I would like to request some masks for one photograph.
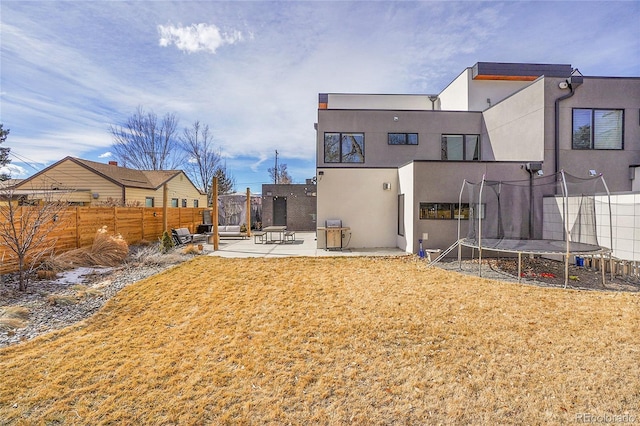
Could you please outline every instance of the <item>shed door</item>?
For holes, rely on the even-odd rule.
[[[287,222],[287,217],[286,213],[287,209],[287,202],[286,197],[274,197],[273,202],[273,225],[280,226],[286,226]]]

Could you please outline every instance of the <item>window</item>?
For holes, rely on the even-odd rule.
[[[475,161],[480,160],[480,135],[444,135],[443,133],[441,140],[441,159],[451,161]]]
[[[185,208],[187,207],[187,199],[182,199],[182,207]]]
[[[172,198],[171,201],[171,207],[176,207],[177,209],[178,205],[178,199],[176,198]]]
[[[364,163],[364,133],[325,133],[324,140],[324,163]]]
[[[573,149],[623,149],[623,110],[587,109],[573,109],[573,127],[572,145]]]
[[[154,207],[154,197],[146,197],[145,200],[145,206],[148,207]]]
[[[418,133],[388,133],[388,145],[418,145]]]
[[[193,202],[193,206],[194,208],[198,208],[199,206],[199,201],[198,199],[194,199]]]
[[[404,211],[405,195],[403,194],[399,194],[398,197],[398,228],[397,232],[399,236],[404,236],[405,234],[404,219]]]
[[[440,220],[445,219],[457,219],[459,218],[465,220],[469,219],[470,215],[470,208],[468,203],[420,203],[420,208],[419,219],[436,219]]]

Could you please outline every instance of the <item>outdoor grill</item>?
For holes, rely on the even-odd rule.
[[[336,249],[342,250],[342,230],[343,232],[342,221],[339,219],[331,219],[325,221],[325,237],[326,245],[325,247],[327,250]]]

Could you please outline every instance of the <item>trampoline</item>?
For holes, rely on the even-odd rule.
[[[521,255],[560,255],[564,257],[565,267],[565,288],[568,281],[568,266],[570,256],[600,256],[604,263],[604,255],[611,255],[611,249],[600,244],[598,240],[598,230],[608,229],[609,243],[612,248],[612,228],[610,194],[602,175],[579,179],[562,171],[557,174],[547,177],[535,177],[531,172],[529,180],[515,181],[494,181],[483,179],[477,183],[464,181],[460,193],[457,213],[458,225],[458,238],[452,249],[457,243],[460,268],[462,264],[462,246],[478,250],[480,277],[483,251],[518,254],[518,281],[521,276]],[[461,235],[461,219],[468,219],[469,226],[466,238]],[[607,202],[597,204],[595,200],[596,195]],[[605,277],[603,266],[602,271],[603,284]],[[598,218],[602,223],[595,225]]]

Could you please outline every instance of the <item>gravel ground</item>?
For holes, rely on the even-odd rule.
[[[89,317],[98,310],[121,289],[130,284],[160,272],[193,257],[174,252],[171,256],[158,257],[152,262],[131,262],[120,268],[80,268],[61,274],[54,280],[39,280],[30,282],[27,292],[19,292],[15,274],[0,276],[0,309],[10,306],[23,306],[29,310],[28,324],[24,328],[5,330],[0,329],[0,348],[31,339],[43,333],[63,328]],[[562,288],[564,284],[564,266],[561,262],[523,259],[523,276],[520,282],[524,284]],[[568,288],[587,290],[626,291],[636,292],[640,290],[640,283],[616,278],[612,281],[607,276],[607,283],[602,287],[600,272],[571,266],[569,275],[576,278],[569,282]],[[517,273],[517,261],[510,259],[486,259],[482,266],[482,277],[503,281],[518,282]],[[437,263],[436,267],[478,277],[478,260],[464,260],[461,269],[457,261]],[[82,289],[77,286],[82,285],[91,290],[91,294],[80,296]],[[66,297],[65,301],[72,303],[52,303],[52,299]]]
[[[30,310],[26,327],[4,331],[0,326],[0,348],[31,339],[41,334],[68,326],[91,316],[120,290],[130,284],[160,272],[193,257],[176,253],[172,255],[156,259],[152,262],[140,263],[130,263],[118,268],[79,268],[59,274],[56,279],[31,281],[26,292],[18,291],[17,275],[13,274],[0,275],[0,309],[12,306],[21,306]],[[83,296],[85,286],[90,291]]]
[[[484,259],[481,270],[481,274],[483,278],[548,287],[564,288],[564,263],[539,257],[533,258],[523,258],[521,268],[521,279],[518,281],[518,264],[517,259],[509,258],[496,258]],[[640,292],[640,282],[633,279],[614,276],[612,280],[610,274],[605,274],[605,282],[603,286],[601,271],[584,267],[578,267],[569,264],[569,278],[566,288],[582,290],[617,291]],[[479,276],[478,261],[477,260],[463,260],[461,269],[457,261],[440,262],[434,266],[474,276]]]

